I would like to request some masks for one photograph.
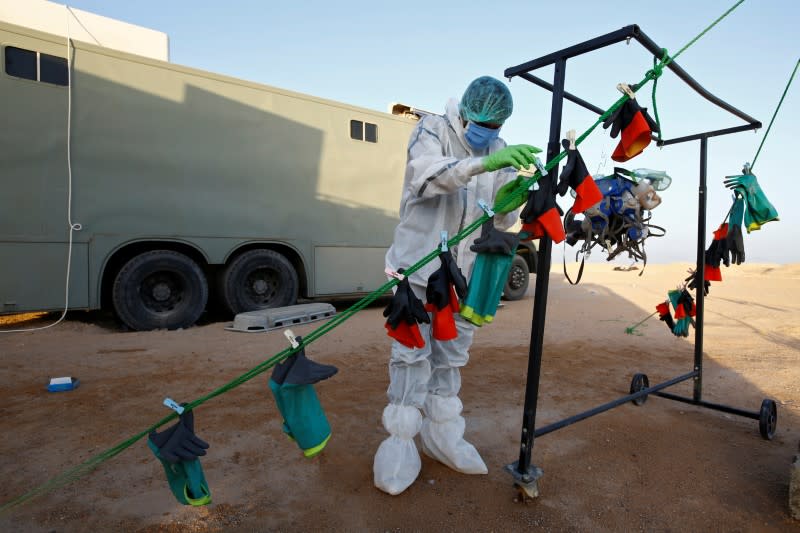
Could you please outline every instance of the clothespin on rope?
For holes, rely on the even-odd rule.
[[[296,349],[300,347],[300,345],[296,337],[291,329],[288,329],[284,331],[284,335],[289,341],[293,349]]]
[[[634,92],[628,84],[622,83],[618,83],[616,87],[619,91],[628,96],[631,100],[635,100],[636,97]]]
[[[487,202],[481,199],[477,201],[477,205],[485,212],[487,216],[491,218],[495,215],[494,211],[491,208],[487,203]]]
[[[448,233],[445,229],[440,232],[440,251],[443,252],[447,252],[448,250]]]
[[[401,281],[405,279],[405,275],[387,268],[386,270],[385,268],[385,273],[387,276],[398,280]]]
[[[575,150],[577,149],[575,141],[576,139],[576,130],[572,129],[566,132],[566,137],[569,143],[569,150]]]
[[[163,400],[163,405],[175,411],[179,415],[183,414],[185,408],[170,398],[168,397]]]

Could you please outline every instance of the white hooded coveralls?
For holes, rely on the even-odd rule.
[[[430,324],[418,324],[425,343],[423,348],[411,349],[393,340],[389,365],[390,383],[387,393],[389,402],[383,413],[383,423],[390,436],[380,445],[374,460],[374,482],[377,487],[391,494],[399,494],[415,480],[422,465],[413,438],[420,430],[424,452],[452,468],[465,473],[487,473],[487,469],[475,448],[463,439],[465,423],[461,413],[462,405],[457,396],[461,385],[460,368],[467,363],[474,330],[473,325],[457,316],[456,321],[458,337],[450,342],[433,339]],[[457,101],[452,99],[447,103],[445,116],[425,115],[411,134],[400,211],[400,221],[395,230],[394,241],[386,256],[386,267],[395,271],[409,266],[440,245],[440,234],[444,229],[450,238],[484,213],[477,204],[480,199],[493,206],[498,189],[516,177],[516,171],[511,167],[492,172],[484,172],[483,156],[507,146],[502,139],[495,139],[486,150],[475,151],[466,143]],[[450,250],[463,274],[469,279],[476,256],[469,248],[481,232],[475,231]],[[409,276],[409,282],[415,294],[424,302],[428,277],[441,266],[437,258]],[[516,211],[503,215],[495,215],[495,228],[505,229],[513,225],[518,215]],[[426,417],[423,423],[419,408],[424,409]]]

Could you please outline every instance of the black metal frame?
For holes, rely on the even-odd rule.
[[[755,419],[764,419],[764,403],[759,413],[702,401],[702,380],[704,301],[703,290],[697,291],[693,371],[650,387],[645,375],[637,374],[628,395],[544,427],[535,429],[544,330],[551,260],[552,242],[548,236],[540,240],[537,264],[537,271],[544,274],[536,277],[527,378],[519,459],[505,468],[514,476],[515,484],[533,496],[538,495],[536,481],[542,474],[541,468],[531,465],[531,455],[535,438],[632,401],[640,406],[650,394],[665,398]],[[552,92],[552,98],[547,160],[553,159],[560,153],[561,125],[563,102],[567,100],[601,115],[606,111],[564,90],[566,63],[568,59],[623,41],[635,40],[658,59],[662,57],[663,50],[634,24],[505,70],[504,74],[509,79],[518,76]],[[745,121],[745,125],[699,133],[678,138],[660,141],[659,147],[696,140],[700,140],[700,159],[696,265],[699,288],[704,284],[704,265],[707,187],[707,138],[761,128],[761,123],[710,93],[673,61],[666,66],[689,86],[710,102]],[[666,388],[689,379],[694,379],[693,398],[686,398],[661,391]],[[529,72],[554,64],[554,80],[552,84],[534,76]],[[555,179],[559,172],[556,167],[544,179]],[[776,419],[773,402],[772,408]]]

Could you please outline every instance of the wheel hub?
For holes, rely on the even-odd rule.
[[[257,279],[253,284],[253,289],[256,294],[260,295],[264,295],[269,289],[269,285],[266,280],[262,279]]]
[[[144,306],[153,312],[161,313],[173,310],[183,300],[185,287],[180,278],[172,272],[162,271],[151,274],[143,280],[140,292]]]
[[[170,296],[172,291],[169,286],[165,283],[161,282],[153,287],[152,292],[153,297],[156,301],[163,302],[167,300]]]
[[[516,289],[520,288],[524,282],[524,273],[521,267],[513,267],[511,273],[511,277],[510,282],[511,288]]]

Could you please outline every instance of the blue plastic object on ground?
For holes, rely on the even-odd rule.
[[[51,378],[51,379],[46,389],[50,392],[58,392],[69,391],[73,390],[79,386],[79,381],[77,378],[67,377],[61,377],[59,378]]]

